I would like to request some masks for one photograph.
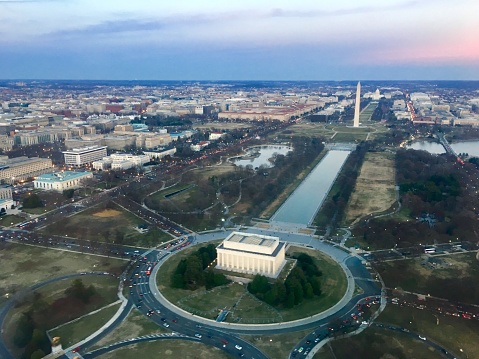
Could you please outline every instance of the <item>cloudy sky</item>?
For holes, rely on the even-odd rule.
[[[0,79],[101,79],[214,80],[317,80],[446,79],[479,80],[479,1],[471,0],[215,0],[0,0]]]

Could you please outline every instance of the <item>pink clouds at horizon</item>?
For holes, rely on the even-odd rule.
[[[405,63],[418,64],[449,64],[452,62],[460,64],[479,64],[479,41],[469,38],[464,38],[457,42],[450,40],[438,43],[421,44],[417,44],[411,41],[410,45],[403,45],[396,48],[380,49],[374,50],[360,57],[360,60],[370,62],[373,58],[375,62],[379,61],[391,64]]]

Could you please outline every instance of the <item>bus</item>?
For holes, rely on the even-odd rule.
[[[433,247],[429,247],[424,249],[424,253],[435,253],[436,251],[437,250]]]
[[[149,266],[146,271],[146,274],[149,275],[151,274],[152,267],[150,266]]]

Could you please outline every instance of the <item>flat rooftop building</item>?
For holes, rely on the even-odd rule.
[[[48,190],[52,190],[60,192],[70,189],[79,187],[81,185],[81,181],[88,178],[92,178],[93,174],[90,172],[80,172],[64,171],[66,172],[52,173],[48,173],[38,176],[34,181],[34,188],[39,189]]]
[[[285,264],[285,242],[279,241],[279,237],[275,237],[256,234],[237,232],[232,232],[217,248],[217,264],[216,268],[234,272],[252,274],[259,274],[270,277],[276,278]]]
[[[71,166],[80,166],[91,163],[94,161],[101,159],[107,155],[107,146],[91,146],[77,149],[73,149],[68,151],[63,151],[65,164]]]

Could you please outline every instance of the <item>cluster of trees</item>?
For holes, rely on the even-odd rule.
[[[414,182],[403,183],[399,186],[402,193],[406,193],[410,192],[420,197],[424,202],[432,202],[441,201],[451,196],[457,196],[460,192],[460,185],[453,173],[446,176],[437,174],[435,174],[425,180]]]
[[[320,278],[322,274],[310,256],[306,254],[301,254],[296,257],[297,263],[284,282],[280,280],[276,280],[271,284],[266,276],[256,275],[252,281],[248,285],[248,291],[254,295],[259,299],[273,306],[278,307],[290,308],[302,302],[306,299],[310,299],[321,294],[321,282]]]
[[[479,226],[477,219],[477,208],[479,208],[479,199],[476,193],[477,179],[479,175],[479,169],[472,163],[459,164],[452,156],[446,155],[439,156],[430,154],[424,151],[418,151],[401,149],[396,152],[396,181],[400,189],[400,199],[404,213],[409,214],[410,220],[406,221],[399,221],[395,218],[387,219],[373,219],[354,230],[354,235],[361,238],[377,248],[409,247],[421,244],[462,240],[478,240]],[[421,220],[425,216],[435,218],[434,223]]]
[[[84,304],[89,303],[92,297],[97,293],[95,287],[92,285],[86,287],[81,279],[75,279],[70,287],[69,287],[65,290],[65,294],[69,297],[75,298],[81,300]]]
[[[23,199],[22,204],[24,209],[25,208],[34,208],[43,207],[44,205],[41,199],[37,194],[34,193]]]
[[[24,350],[20,359],[38,359],[43,358],[46,354],[50,352],[50,342],[46,334],[45,330],[40,329],[38,325],[33,318],[31,311],[24,312],[16,323],[17,326],[14,335],[13,341],[15,346]]]
[[[181,260],[173,273],[171,280],[171,287],[176,288],[194,290],[203,286],[207,289],[227,284],[229,281],[223,274],[213,271],[213,269],[208,268],[209,264],[213,262],[216,258],[216,248],[214,244],[209,244],[205,247],[202,247],[187,257]]]
[[[91,285],[86,287],[81,279],[76,279],[64,292],[67,297],[59,298],[53,303],[47,303],[44,299],[41,294],[37,292],[33,293],[30,307],[23,313],[16,323],[16,327],[13,338],[13,342],[15,346],[24,350],[20,359],[40,359],[50,352],[51,344],[45,331],[53,325],[59,324],[59,320],[65,320],[59,311],[68,310],[64,307],[73,306],[77,309],[90,302],[92,297],[97,293],[96,289]]]
[[[318,215],[314,223],[318,226],[330,226],[334,228],[343,218],[346,206],[353,190],[362,164],[369,147],[368,143],[362,142],[357,147],[355,151],[352,152],[346,161],[335,183],[335,186],[338,190],[333,194],[328,196],[324,202]]]
[[[390,120],[394,120],[395,118],[394,114],[392,113],[391,108],[393,104],[393,100],[389,99],[380,99],[378,105],[374,111],[371,116],[371,120],[373,121]]]

